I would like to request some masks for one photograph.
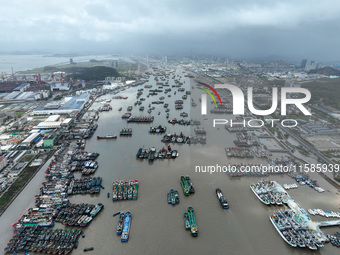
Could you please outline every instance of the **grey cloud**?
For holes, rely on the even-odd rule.
[[[4,0],[0,12],[0,51],[13,50],[25,50],[33,48],[48,49],[52,48],[59,51],[101,51],[172,54],[223,54],[235,57],[276,55],[286,55],[293,58],[308,57],[315,57],[327,60],[340,58],[339,54],[334,49],[340,38],[339,32],[340,16],[340,1],[334,0],[317,1],[313,0],[302,0],[298,1],[288,0],[245,0],[241,1],[219,0],[212,1],[204,0],[187,1],[173,0],[122,0],[112,1],[108,0],[96,1],[90,0],[56,1],[34,0],[30,1],[22,0],[11,1]]]

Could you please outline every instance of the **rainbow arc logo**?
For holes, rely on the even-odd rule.
[[[197,82],[197,83],[206,87],[210,89],[217,97],[222,107],[222,102],[220,97],[216,90],[211,86],[205,83],[201,82]],[[215,104],[216,107],[217,105],[216,101],[215,99],[211,92],[209,90],[202,88],[198,88],[206,92],[213,100]]]

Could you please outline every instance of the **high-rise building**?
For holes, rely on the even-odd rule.
[[[307,59],[302,59],[301,66],[302,70],[303,69],[305,68],[307,63]]]

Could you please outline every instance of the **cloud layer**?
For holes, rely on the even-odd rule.
[[[236,1],[224,0],[196,0],[192,1],[174,0],[114,0],[74,0],[70,1],[62,0],[4,0],[0,10],[0,51],[24,50],[33,49],[48,50],[52,49],[61,52],[81,51],[104,52],[179,54],[221,54],[236,57],[258,57],[272,55],[282,55],[294,58],[307,57],[328,60],[335,60],[340,58],[337,48],[340,37],[339,31],[340,17],[340,1],[336,0],[317,1],[313,0],[251,0]]]

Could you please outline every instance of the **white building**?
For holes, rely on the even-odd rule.
[[[6,157],[4,157],[0,156],[0,171],[7,165],[7,161]]]

